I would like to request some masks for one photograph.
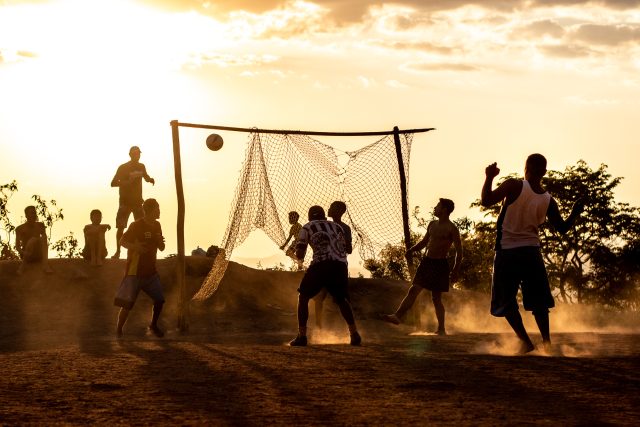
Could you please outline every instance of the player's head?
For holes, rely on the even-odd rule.
[[[25,217],[28,221],[35,221],[37,220],[37,216],[36,207],[32,205],[28,206],[24,209]]]
[[[132,160],[136,160],[136,161],[140,159],[141,151],[139,147],[137,146],[132,146],[129,151],[129,155]]]
[[[153,198],[148,198],[143,203],[142,208],[146,217],[151,217],[155,219],[159,218],[160,212],[159,203]]]
[[[455,207],[454,203],[452,200],[445,198],[440,198],[439,200],[439,204],[441,207],[446,213],[448,215],[452,213]]]
[[[299,220],[299,216],[298,212],[294,211],[292,211],[288,213],[288,217],[289,221],[290,224],[294,224]]]
[[[530,179],[528,178],[540,179],[544,176],[547,170],[547,161],[545,157],[540,154],[536,153],[528,156],[525,165],[525,178]]]
[[[90,213],[90,218],[92,223],[97,224],[98,224],[101,222],[102,218],[102,212],[98,209],[93,209]]]
[[[340,201],[335,201],[331,203],[331,204],[328,211],[328,216],[333,218],[338,217],[340,217],[345,214],[346,210],[346,205],[344,202]]]
[[[316,205],[311,207],[310,206],[308,213],[308,219],[309,221],[318,220],[322,220],[326,219],[325,212],[323,208],[320,206]]]

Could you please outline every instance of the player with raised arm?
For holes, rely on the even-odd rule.
[[[516,297],[521,287],[524,309],[533,313],[546,349],[550,346],[549,309],[555,306],[540,248],[540,240],[537,228],[547,219],[559,233],[564,234],[571,228],[582,211],[584,206],[581,198],[575,203],[568,218],[563,220],[556,201],[542,186],[542,179],[547,170],[547,160],[542,154],[530,154],[525,163],[524,179],[509,178],[492,190],[493,179],[501,172],[494,162],[485,168],[486,177],[481,194],[481,204],[486,208],[502,201],[502,207],[498,218],[491,292],[491,315],[498,317],[505,317],[521,342],[519,353],[524,354],[536,349],[524,326]]]

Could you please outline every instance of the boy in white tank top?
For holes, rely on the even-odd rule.
[[[491,314],[497,317],[505,317],[521,342],[520,353],[528,353],[535,348],[523,324],[516,297],[519,288],[522,289],[523,303],[525,310],[532,311],[541,334],[544,348],[550,347],[549,316],[549,308],[554,307],[554,302],[550,289],[544,263],[540,251],[540,240],[538,234],[538,228],[547,218],[558,233],[565,234],[571,227],[584,208],[581,200],[575,203],[569,216],[566,221],[562,219],[557,203],[543,187],[541,181],[546,172],[546,159],[540,154],[532,154],[527,159],[525,166],[525,180],[509,178],[492,191],[493,180],[501,171],[494,162],[485,169],[486,176],[481,195],[481,203],[485,208],[502,201],[502,206],[497,222],[497,230],[491,294]]]

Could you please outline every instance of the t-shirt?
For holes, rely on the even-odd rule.
[[[130,225],[123,235],[123,239],[133,242],[138,241],[142,242],[146,245],[147,251],[143,253],[135,252],[128,249],[127,258],[126,275],[130,276],[149,277],[156,273],[156,265],[157,243],[160,239],[156,236],[162,235],[161,224],[155,220],[148,224],[144,219],[139,219],[130,224]]]
[[[307,246],[310,245],[313,251],[313,256],[311,265],[321,261],[332,260],[347,263],[345,247],[345,241],[343,228],[339,224],[332,221],[322,220],[313,220],[303,226],[298,236],[298,241],[296,247],[306,252]]]
[[[119,166],[113,179],[119,186],[120,203],[124,205],[136,207],[142,204],[143,200],[142,193],[142,178],[147,175],[146,169],[143,163],[130,161]],[[130,177],[134,178],[129,182]]]
[[[515,201],[508,205],[503,206],[497,221],[497,228],[496,249],[509,249],[528,246],[540,246],[540,242],[538,228],[545,220],[551,197],[549,193],[545,192],[541,194],[535,193],[528,182],[523,179],[521,192]]]
[[[345,241],[345,250],[347,254],[351,254],[353,249],[352,246],[352,235],[351,228],[345,223],[341,221],[334,221],[342,227],[344,233]]]

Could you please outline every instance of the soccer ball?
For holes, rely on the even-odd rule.
[[[218,134],[212,134],[207,137],[206,142],[207,147],[212,151],[216,151],[223,147],[223,138]]]

